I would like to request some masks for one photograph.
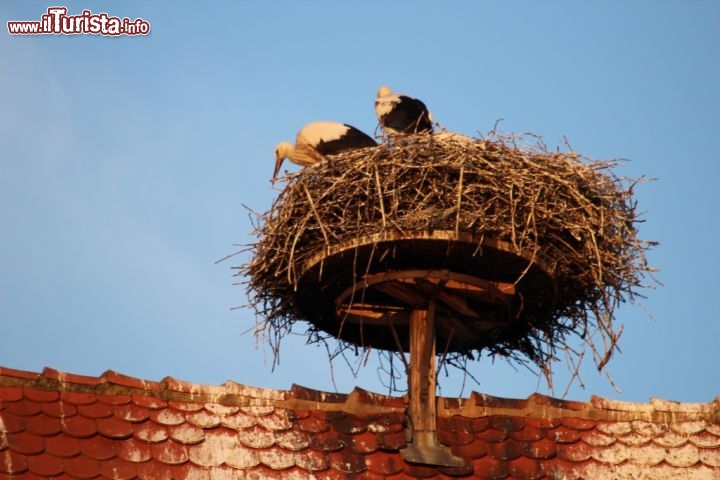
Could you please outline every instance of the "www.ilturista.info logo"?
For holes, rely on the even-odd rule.
[[[89,10],[85,10],[79,15],[67,15],[67,7],[51,7],[47,9],[47,13],[42,15],[40,21],[7,21],[8,33],[15,35],[67,34],[90,34],[115,36],[122,35],[147,35],[150,31],[150,24],[141,18],[131,21],[127,18],[110,17],[106,13],[94,14]]]

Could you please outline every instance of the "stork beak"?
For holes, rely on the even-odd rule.
[[[281,167],[284,160],[284,158],[278,157],[276,159],[274,171],[272,179],[273,181],[276,179]]]

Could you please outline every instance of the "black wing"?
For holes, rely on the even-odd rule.
[[[373,138],[356,128],[348,124],[344,124],[347,130],[342,136],[336,139],[319,142],[315,149],[323,155],[332,155],[343,151],[373,146],[377,146],[377,142]]]
[[[399,103],[387,114],[381,120],[382,126],[402,133],[432,132],[432,124],[427,107],[422,101],[414,98],[401,95],[399,98]]]

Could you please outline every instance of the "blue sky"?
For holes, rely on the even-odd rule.
[[[293,383],[326,390],[334,389],[324,349],[305,345],[302,337],[285,339],[277,371],[271,373],[272,356],[246,332],[255,323],[251,310],[233,308],[247,301],[230,268],[248,257],[214,264],[241,244],[253,241],[247,206],[261,213],[279,192],[270,186],[275,142],[292,138],[301,126],[311,120],[340,120],[372,133],[376,124],[372,107],[376,89],[383,84],[422,98],[445,128],[471,135],[488,132],[499,118],[502,132],[537,132],[553,147],[567,138],[576,150],[596,159],[628,158],[631,162],[615,171],[620,176],[658,178],[637,188],[636,197],[647,221],[640,227],[640,238],[661,242],[648,256],[664,286],[648,291],[642,306],[624,305],[615,313],[624,330],[621,349],[608,366],[620,393],[587,362],[583,372],[584,389],[576,382],[567,397],[585,401],[593,394],[630,401],[646,401],[651,397],[705,403],[720,395],[720,318],[717,307],[716,275],[720,266],[716,139],[720,128],[720,2],[700,1],[533,2],[214,2],[211,7],[185,2],[65,2],[71,15],[86,9],[150,22],[151,35],[115,38],[89,35],[10,36],[4,28],[10,20],[38,20],[51,4],[14,1],[0,4],[0,281],[0,366],[36,371],[49,367],[80,374],[97,375],[108,369],[155,381],[169,375],[196,383],[218,384],[228,379],[251,385],[286,389]],[[483,358],[471,371],[481,384],[465,387],[498,396],[525,397],[535,391],[549,393],[543,382],[529,372]],[[354,377],[342,362],[334,364],[335,384],[341,392],[357,386],[385,393],[373,363]],[[444,395],[459,395],[462,376],[440,377]],[[567,367],[558,365],[555,395],[564,392]]]

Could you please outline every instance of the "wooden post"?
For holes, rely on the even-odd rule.
[[[416,309],[411,311],[409,320],[410,338],[410,366],[408,390],[409,394],[409,415],[412,431],[412,439],[407,448],[401,450],[401,454],[407,462],[455,467],[466,466],[463,459],[452,454],[448,448],[442,446],[437,439],[436,371],[435,301],[429,300],[427,310]]]
[[[427,310],[413,310],[410,315],[410,382],[409,389],[410,401],[409,410],[411,422],[416,433],[436,431],[436,397],[435,346],[435,303],[431,300]]]

